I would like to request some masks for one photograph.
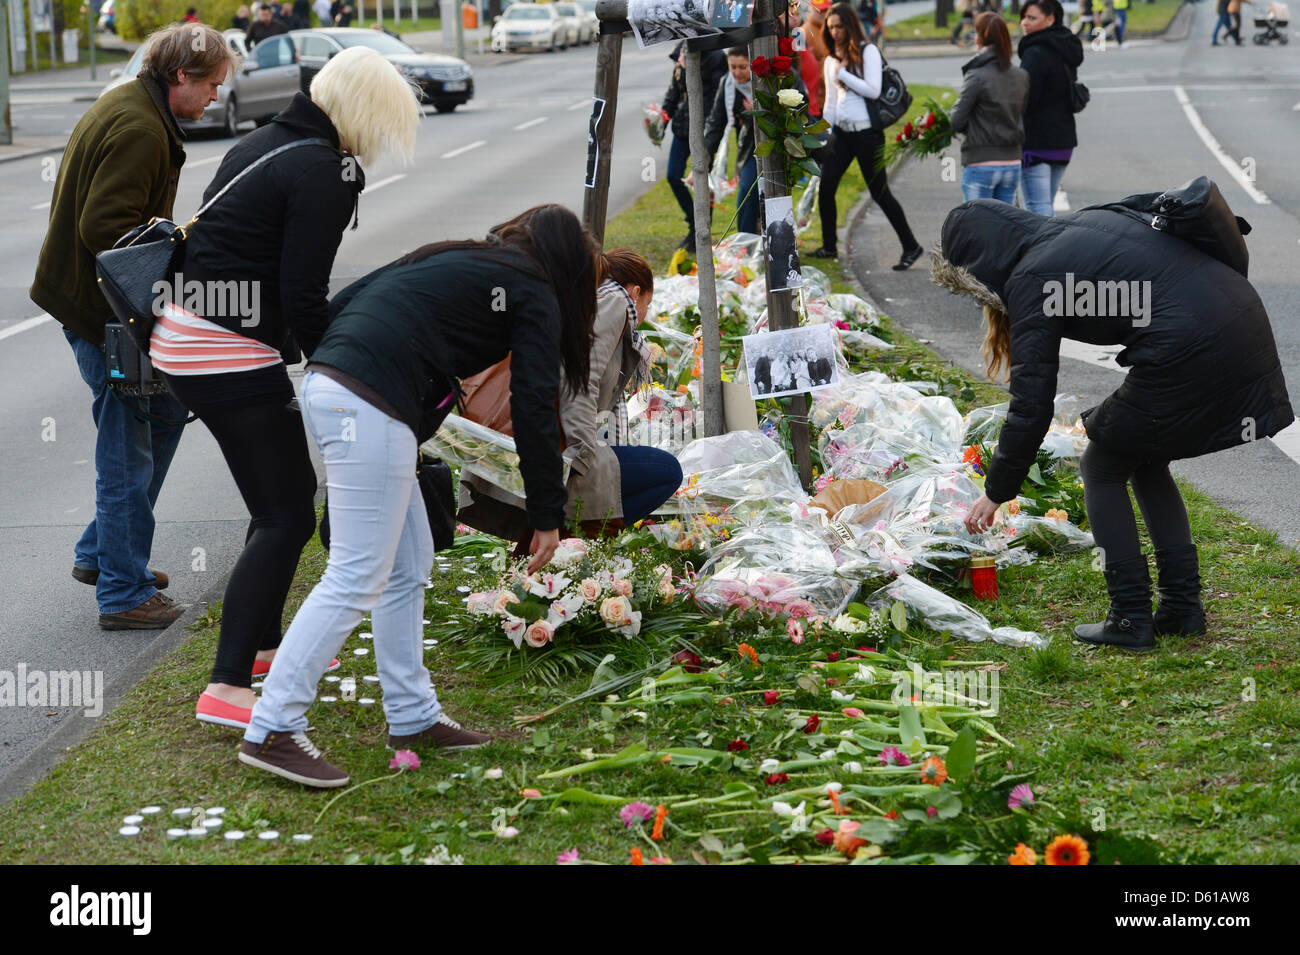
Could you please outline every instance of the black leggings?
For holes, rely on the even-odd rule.
[[[1080,469],[1085,488],[1085,502],[1092,533],[1106,564],[1139,557],[1141,553],[1136,524],[1126,485],[1131,483],[1152,543],[1157,550],[1167,550],[1192,545],[1192,537],[1184,503],[1169,470],[1167,462],[1139,460],[1107,450],[1094,443],[1089,443],[1080,461]]]
[[[849,132],[836,127],[827,154],[823,156],[822,177],[819,190],[819,207],[823,237],[822,246],[829,251],[837,248],[837,214],[835,198],[840,181],[855,158],[874,201],[883,212],[894,229],[905,253],[919,245],[909,226],[902,208],[890,190],[884,168],[876,170],[877,155],[884,144],[883,133],[873,128],[854,132]]]
[[[281,401],[231,409],[205,402],[196,404],[185,399],[185,385],[174,376],[167,379],[181,401],[199,416],[217,441],[251,517],[244,548],[229,578],[223,604],[221,630],[211,682],[248,688],[257,651],[277,648],[281,642],[284,605],[303,549],[315,530],[314,498],[318,481],[310,459],[301,414]]]

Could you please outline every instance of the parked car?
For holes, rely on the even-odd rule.
[[[517,49],[544,49],[552,51],[568,47],[568,30],[564,20],[556,9],[554,4],[516,3],[508,8],[494,23],[491,32],[491,45],[494,52],[510,52]]]
[[[574,46],[583,45],[590,41],[590,30],[583,11],[575,2],[560,2],[553,4],[565,23],[567,43]]]
[[[115,33],[115,0],[104,0],[99,9],[100,14],[97,23],[99,29],[108,32]]]
[[[227,83],[219,87],[217,101],[208,106],[199,120],[179,120],[184,129],[218,129],[228,136],[236,136],[241,123],[250,118],[260,126],[288,106],[301,87],[299,62],[294,40],[284,34],[266,38],[250,53],[246,47],[244,30],[228,29],[221,35],[243,59],[241,67]],[[110,70],[111,79],[100,95],[135,78],[141,69],[143,52],[139,48],[124,68]]]
[[[575,0],[575,3],[580,9],[587,22],[589,32],[592,42],[598,40],[600,32],[600,21],[596,14],[596,10],[597,0]]]
[[[472,99],[474,88],[472,69],[466,61],[453,56],[420,52],[396,37],[376,30],[349,28],[295,30],[288,33],[299,45],[302,90],[306,93],[312,79],[331,57],[350,47],[367,46],[382,54],[419,87],[423,101],[432,104],[439,113],[450,112]]]

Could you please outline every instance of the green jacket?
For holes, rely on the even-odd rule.
[[[155,216],[171,219],[180,171],[185,159],[182,130],[169,109],[165,85],[145,76],[105,93],[78,122],[65,149],[54,188],[49,225],[30,292],[32,301],[77,335],[99,346],[104,341],[104,327],[113,314],[97,285],[94,255],[112,246],[124,234]]]

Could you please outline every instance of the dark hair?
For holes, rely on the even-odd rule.
[[[591,237],[573,212],[558,204],[545,204],[532,207],[512,219],[492,227],[485,240],[451,240],[427,244],[396,260],[395,266],[415,263],[442,252],[469,249],[515,249],[526,254],[541,271],[541,277],[553,287],[561,316],[561,353],[565,380],[574,395],[587,390],[590,367],[590,354],[596,307],[597,276],[600,265],[599,254]]]
[[[979,14],[975,20],[975,29],[977,41],[980,45],[991,48],[995,51],[999,69],[1005,71],[1011,66],[1011,44],[1008,28],[1000,14],[988,11]]]
[[[1024,0],[1021,6],[1021,15],[1030,6],[1037,6],[1043,16],[1053,18],[1055,24],[1062,24],[1064,12],[1059,0]]]
[[[742,57],[748,60],[749,58],[749,54],[748,47],[743,45],[730,47],[727,51],[727,57]]]
[[[633,249],[620,248],[601,253],[602,279],[606,276],[618,284],[624,286],[634,285],[645,291],[654,292],[654,278],[653,271],[648,261]]]
[[[831,55],[840,59],[841,63],[857,75],[862,75],[863,67],[863,49],[867,42],[866,34],[858,15],[850,4],[842,0],[833,5],[826,13],[826,18],[822,29],[824,42]],[[830,30],[830,16],[838,16],[847,33],[846,40],[847,49],[841,51],[837,49]]]

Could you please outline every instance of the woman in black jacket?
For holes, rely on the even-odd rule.
[[[255,698],[250,686],[252,677],[266,672],[280,642],[283,607],[302,549],[314,530],[316,480],[283,354],[298,362],[294,345],[311,356],[328,326],[328,283],[333,260],[348,222],[353,221],[364,180],[358,161],[376,159],[386,142],[409,155],[420,110],[413,90],[379,53],[356,47],[334,57],[312,81],[310,98],[300,93],[270,124],[250,134],[227,153],[204,197],[207,202],[260,157],[288,144],[319,140],[287,149],[238,180],[191,228],[182,269],[168,295],[161,296],[149,354],[179,401],[200,417],[216,439],[251,515],[245,547],[228,580],[213,679],[198,701],[197,719],[224,725],[245,727]]]
[[[1029,89],[1029,77],[1025,71],[1011,65],[1011,49],[1009,32],[1000,14],[984,11],[975,20],[976,42],[980,51],[962,67],[964,78],[962,90],[950,115],[952,130],[962,134],[961,157],[963,168],[961,186],[965,200],[992,198],[1012,204],[1020,178],[1022,135],[1021,120]]]
[[[1071,93],[1083,55],[1082,42],[1063,25],[1063,12],[1059,0],[1028,0],[1022,7],[1022,37],[1018,49],[1021,67],[1030,75],[1029,94],[1023,117],[1024,131],[1022,189],[1025,207],[1041,215],[1052,217],[1054,199],[1074,149],[1078,145]]]
[[[242,762],[313,787],[345,785],[348,776],[326,762],[305,735],[307,711],[322,673],[366,611],[373,611],[373,637],[391,748],[433,747],[463,750],[483,745],[488,737],[465,729],[443,713],[422,661],[424,590],[435,552],[415,469],[418,445],[434,433],[453,403],[457,379],[471,376],[508,357],[511,361],[511,414],[533,536],[528,573],[539,571],[556,551],[567,498],[562,472],[560,427],[556,412],[562,377],[575,394],[588,388],[597,273],[595,248],[574,213],[556,205],[538,206],[493,229],[486,241],[440,242],[422,248],[348,286],[330,305],[334,318],[312,358],[302,389],[303,414],[326,465],[331,532],[330,558],[324,574],[294,618],[253,714],[239,757]],[[513,636],[521,638],[526,624],[520,620]]]
[[[693,252],[695,245],[695,219],[692,193],[683,180],[690,155],[688,105],[684,61],[687,46],[682,40],[670,55],[674,65],[669,87],[660,107],[670,123],[671,141],[666,174],[669,184],[688,223],[688,234],[678,246]],[[723,50],[714,50],[700,55],[700,64],[704,98],[701,108],[708,111],[714,102],[718,88],[728,70],[727,57]],[[695,171],[694,178],[696,188],[708,188],[706,169]]]
[[[1075,627],[1077,639],[1139,651],[1154,648],[1153,634],[1197,634],[1205,631],[1196,551],[1183,502],[1167,466],[1173,460],[1198,456],[1276,434],[1295,420],[1268,317],[1255,289],[1242,274],[1186,242],[1127,215],[1108,209],[1087,209],[1052,221],[992,200],[976,200],[949,212],[931,270],[936,283],[971,296],[983,305],[986,325],[985,352],[991,378],[1009,367],[1011,403],[986,480],[985,495],[972,507],[966,525],[974,533],[988,528],[1000,504],[1016,497],[1051,422],[1062,338],[1123,347],[1117,362],[1131,369],[1119,389],[1082,416],[1090,442],[1081,460],[1088,519],[1102,558],[1111,607],[1105,623]],[[1126,485],[1131,485],[1155,549],[1160,602],[1153,621],[1149,570],[1141,550]]]

